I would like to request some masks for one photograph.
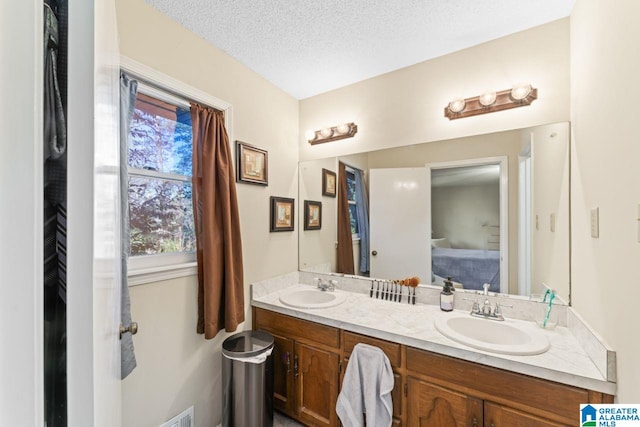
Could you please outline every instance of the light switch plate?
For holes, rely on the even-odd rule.
[[[552,213],[550,215],[550,230],[551,232],[555,232],[555,215],[556,214]]]
[[[599,238],[599,208],[594,208],[596,209],[591,209],[591,237],[594,238]]]
[[[640,205],[639,203],[637,210],[637,218],[636,216],[637,224],[637,240],[639,244],[640,242]]]

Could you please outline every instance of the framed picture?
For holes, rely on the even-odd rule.
[[[271,201],[270,214],[270,232],[289,231],[294,231],[294,206],[295,200],[291,198],[286,198],[271,196],[270,201]]]
[[[305,200],[304,205],[304,230],[317,230],[321,229],[322,217],[322,204],[321,202]]]
[[[236,141],[236,159],[237,165],[236,170],[237,178],[237,182],[243,182],[247,183],[268,186],[268,152],[264,150],[240,141]]]
[[[323,168],[322,171],[322,194],[325,196],[336,197],[337,181],[336,177],[336,173]]]

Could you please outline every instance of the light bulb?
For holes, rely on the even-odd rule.
[[[531,85],[529,84],[518,84],[513,87],[511,91],[511,98],[517,101],[520,101],[524,99],[531,93],[532,89]]]
[[[350,124],[346,123],[338,126],[336,128],[337,133],[341,135],[347,134],[351,128]]]
[[[489,106],[493,104],[496,100],[496,92],[494,91],[488,91],[490,92],[486,92],[479,96],[479,103],[484,106]]]
[[[324,138],[328,138],[332,136],[333,134],[333,130],[330,128],[324,128],[320,130],[320,135]]]
[[[449,103],[449,110],[453,113],[458,113],[464,110],[466,103],[464,99],[459,98],[454,100]]]
[[[309,141],[315,140],[316,138],[316,132],[311,130],[307,130],[305,134],[306,139]]]

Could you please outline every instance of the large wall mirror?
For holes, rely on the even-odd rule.
[[[462,289],[479,290],[488,282],[490,291],[526,296],[544,293],[547,288],[553,289],[560,300],[570,303],[570,276],[569,123],[558,123],[530,128],[413,145],[303,162],[299,166],[299,269],[305,271],[349,274],[384,279],[397,279],[419,276],[422,284],[440,284],[448,276]],[[305,227],[305,201],[321,202],[321,223],[319,227]],[[343,243],[339,251],[338,240],[351,244],[352,251]]]

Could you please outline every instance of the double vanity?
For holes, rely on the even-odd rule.
[[[352,350],[357,343],[365,343],[379,347],[385,352],[394,370],[395,386],[392,395],[394,411],[393,425],[544,426],[577,425],[580,403],[610,403],[615,393],[615,354],[597,339],[568,306],[557,306],[558,326],[550,330],[540,328],[534,321],[540,305],[524,298],[496,295],[484,296],[469,292],[456,292],[454,312],[442,312],[437,304],[440,290],[431,286],[418,286],[415,306],[405,301],[381,300],[370,297],[371,280],[345,277],[333,284],[334,290],[319,290],[314,279],[318,274],[295,272],[252,285],[253,328],[269,331],[275,338],[274,361],[274,407],[308,425],[338,426],[335,406],[345,368]],[[505,321],[488,320],[469,315],[474,301],[500,303]],[[338,277],[326,274],[326,284]]]

